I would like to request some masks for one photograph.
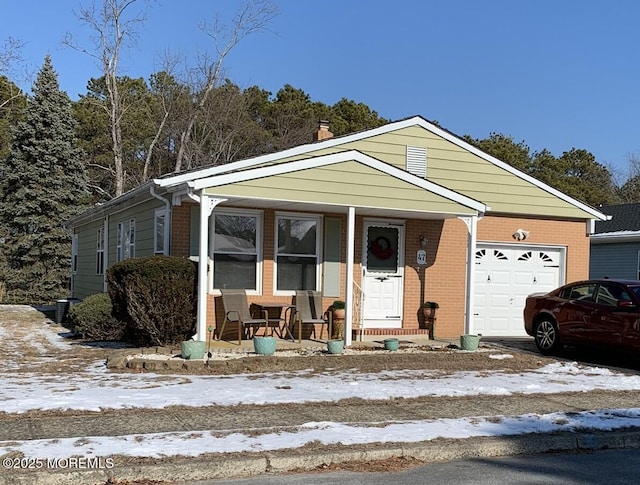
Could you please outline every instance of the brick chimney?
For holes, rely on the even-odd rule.
[[[313,134],[313,142],[320,141],[329,139],[333,137],[333,133],[329,132],[329,121],[321,120],[318,126],[318,131]]]

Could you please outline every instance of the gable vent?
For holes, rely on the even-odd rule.
[[[407,146],[406,151],[406,170],[412,174],[424,178],[426,177],[427,149],[424,147]]]

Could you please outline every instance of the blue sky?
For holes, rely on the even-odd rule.
[[[637,31],[640,18],[640,2],[629,0],[392,0],[274,0],[280,12],[267,32],[251,35],[232,51],[226,62],[227,77],[242,87],[257,85],[274,93],[287,83],[308,93],[314,101],[332,104],[344,97],[364,103],[384,117],[393,120],[419,115],[435,121],[456,134],[485,138],[492,132],[513,136],[516,141],[525,141],[534,152],[546,148],[557,156],[574,147],[591,151],[600,163],[613,166],[624,177],[629,156],[640,153],[640,42]],[[88,78],[100,76],[98,66],[87,56],[63,46],[60,39],[69,31],[81,42],[90,33],[74,16],[81,3],[77,0],[0,0],[0,42],[11,36],[28,43],[21,52],[33,72],[41,66],[46,53],[50,53],[62,87],[75,100],[85,89]],[[139,0],[139,5],[148,9],[137,45],[122,52],[121,74],[146,78],[161,67],[165,51],[180,52],[194,59],[197,52],[208,48],[208,39],[197,27],[202,20],[212,20],[217,13],[229,21],[241,0],[160,0],[152,4]],[[29,90],[29,81],[20,85]]]

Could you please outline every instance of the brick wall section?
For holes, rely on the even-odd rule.
[[[567,250],[566,281],[568,282],[588,278],[590,246],[589,238],[586,233],[587,227],[585,221],[543,220],[527,218],[489,216],[482,219],[478,225],[478,241],[486,241],[507,242],[511,244],[530,245],[552,245],[565,246]],[[526,240],[518,242],[513,239],[512,235],[518,228],[530,232]]]
[[[435,333],[438,338],[458,336],[464,327],[464,307],[465,303],[464,292],[466,277],[466,257],[467,233],[465,224],[457,219],[422,221],[406,221],[406,255],[404,307],[404,315],[403,328],[419,328],[425,326],[420,305],[425,301],[435,301],[439,303]],[[420,248],[420,236],[426,236],[427,265],[420,267],[416,264],[416,252]]]
[[[467,238],[468,234],[466,225],[457,218],[442,220],[407,220],[405,230],[405,278],[403,330],[416,331],[425,327],[420,306],[425,300],[437,301],[440,305],[437,316],[436,333],[437,338],[457,338],[464,330]],[[588,277],[589,242],[584,221],[545,220],[500,216],[486,216],[478,222],[478,241],[513,244],[558,245],[567,247],[566,281],[572,281]],[[273,296],[274,286],[274,267],[273,260],[274,248],[275,212],[267,209],[264,216],[262,296],[250,296],[251,301],[258,302],[262,301],[292,303],[292,297]],[[171,255],[189,257],[190,203],[172,208]],[[356,217],[356,236],[354,279],[361,286],[362,235],[363,217]],[[221,298],[210,295],[208,301],[208,325],[220,326],[225,318]],[[345,293],[347,217],[343,215],[332,215],[342,218],[342,239],[341,292],[343,300]],[[427,263],[423,268],[416,265],[416,253],[420,246],[421,235],[427,238]],[[529,237],[524,241],[517,243],[511,235],[518,229],[529,231]],[[235,339],[236,327],[231,326],[225,333],[225,338]],[[323,308],[328,309],[335,298],[324,298]],[[310,329],[305,327],[304,336],[308,337]]]

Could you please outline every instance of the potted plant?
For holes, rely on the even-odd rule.
[[[331,337],[335,339],[340,339],[344,338],[344,327],[346,308],[345,301],[337,300],[333,302],[331,307],[332,315],[332,333]]]
[[[437,302],[431,301],[427,301],[422,304],[423,313],[426,319],[432,318],[436,318],[436,314],[438,307],[439,309],[439,305]]]

